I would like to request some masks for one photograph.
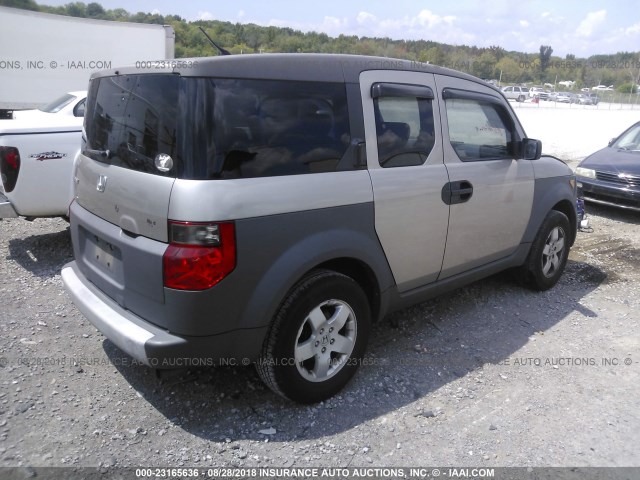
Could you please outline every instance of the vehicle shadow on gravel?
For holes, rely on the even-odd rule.
[[[495,365],[514,354],[535,335],[546,331],[575,311],[595,320],[599,315],[580,304],[580,300],[606,279],[607,275],[601,270],[585,262],[570,260],[558,286],[546,292],[535,293],[515,285],[509,273],[503,273],[390,316],[374,327],[363,364],[355,378],[340,395],[316,405],[298,405],[281,399],[263,385],[252,367],[221,367],[202,370],[165,373],[160,380],[146,367],[114,361],[124,355],[117,347],[106,339],[103,348],[123,377],[148,402],[177,427],[193,435],[216,442],[242,439],[283,442],[317,438],[342,432],[414,403],[416,415],[426,424],[441,413],[430,394],[463,376],[480,371],[484,365]],[[485,381],[501,381],[485,376]]]
[[[34,235],[24,238],[16,238],[9,240],[8,247],[9,254],[7,258],[14,261],[26,270],[39,277],[49,278],[59,274],[62,267],[73,259],[73,251],[69,232],[69,228],[57,232],[38,235]]]
[[[640,225],[640,212],[602,205],[587,203],[586,210],[587,215],[595,215],[629,224]],[[596,224],[593,228],[597,228]]]

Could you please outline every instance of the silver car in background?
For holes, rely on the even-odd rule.
[[[519,102],[524,102],[529,96],[529,88],[522,86],[506,86],[501,89],[506,98],[510,100],[515,100]]]

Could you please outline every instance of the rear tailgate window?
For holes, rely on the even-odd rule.
[[[92,81],[89,91],[85,119],[86,141],[83,147],[83,154],[95,160],[142,172],[174,176],[179,169],[178,164],[166,171],[159,170],[155,165],[155,161],[159,154],[165,154],[175,159],[177,155],[178,98],[180,77],[176,75],[121,75]]]
[[[141,172],[183,179],[206,180],[246,178],[329,172],[355,168],[353,162],[340,162],[348,150],[351,139],[345,85],[340,83],[182,77],[176,74],[145,74],[102,77],[92,80],[88,97],[85,119],[86,136],[83,153],[94,160]]]

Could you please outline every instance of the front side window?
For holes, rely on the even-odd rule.
[[[389,96],[374,99],[374,109],[376,120],[376,128],[379,164],[384,168],[411,166],[415,166],[424,164],[434,145],[435,137],[432,103],[431,99],[411,97],[397,97]]]
[[[449,133],[451,144],[461,161],[471,161],[495,159],[514,158],[513,143],[514,138],[513,127],[505,110],[499,105],[489,102],[471,99],[457,98],[447,98],[446,105]]]

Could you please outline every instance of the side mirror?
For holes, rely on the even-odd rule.
[[[542,144],[540,140],[526,138],[521,141],[521,158],[525,160],[538,160],[541,156],[542,148]]]
[[[609,148],[616,140],[616,138],[612,138],[608,143]]]

